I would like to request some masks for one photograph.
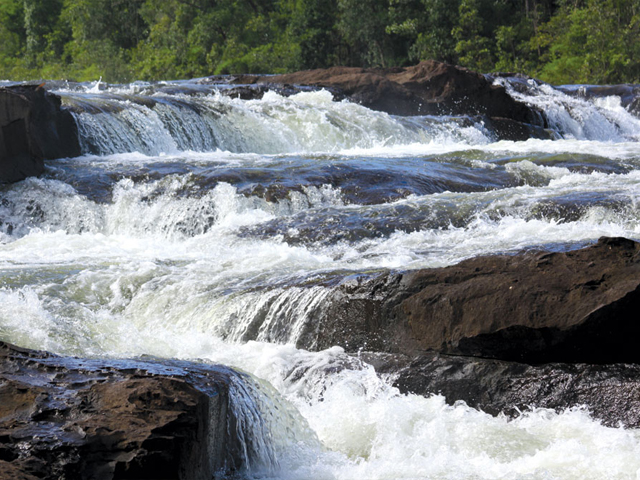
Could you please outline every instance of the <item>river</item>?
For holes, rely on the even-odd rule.
[[[255,378],[254,393],[264,420],[256,429],[244,476],[255,478],[326,480],[459,479],[640,479],[640,431],[603,426],[580,407],[562,412],[534,408],[515,418],[494,417],[460,403],[449,406],[442,396],[400,395],[390,378],[377,375],[373,367],[338,347],[316,352],[297,347],[299,338],[314,322],[312,313],[331,287],[353,276],[449,265],[473,256],[537,248],[558,251],[589,245],[604,235],[640,239],[640,118],[626,111],[618,95],[587,95],[577,86],[558,89],[536,83],[513,89],[508,79],[500,79],[517,98],[546,111],[553,140],[499,141],[481,119],[468,117],[396,117],[333,98],[327,91],[310,91],[284,97],[270,91],[260,100],[243,100],[220,94],[219,88],[192,81],[106,85],[99,82],[80,85],[57,84],[53,90],[73,112],[80,130],[83,156],[47,161],[47,173],[0,189],[0,340],[66,355],[124,358],[146,355],[224,364],[248,372]]]

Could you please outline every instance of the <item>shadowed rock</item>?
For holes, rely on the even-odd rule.
[[[383,352],[415,353],[428,350],[444,353],[535,363],[557,362],[612,363],[619,362],[640,363],[640,351],[637,347],[637,339],[640,335],[640,244],[624,238],[601,238],[595,245],[579,250],[561,253],[530,252],[517,255],[499,255],[474,258],[446,268],[421,270],[402,274],[382,274],[375,278],[355,280],[337,287],[314,317],[317,323],[309,326],[298,344],[320,349],[338,344],[353,352],[362,349]]]
[[[199,480],[210,480],[215,473],[239,467],[234,456],[234,441],[227,426],[230,378],[240,375],[227,368],[182,362],[156,362],[116,360],[93,360],[59,357],[47,353],[22,349],[0,342],[0,478],[45,479],[138,479],[145,478]]]
[[[547,408],[560,411],[575,407],[587,407],[592,416],[609,426],[635,428],[640,427],[640,365],[622,364],[600,365],[554,363],[535,366],[513,362],[436,354],[425,354],[411,360],[403,356],[381,356],[374,354],[362,354],[361,358],[374,364],[380,373],[392,373],[397,377],[394,384],[403,393],[413,393],[421,395],[442,394],[450,404],[460,401],[494,415],[501,413],[514,416],[531,408]]]
[[[44,170],[44,159],[51,159],[81,155],[77,127],[71,113],[61,108],[61,101],[58,96],[47,92],[41,87],[30,85],[22,85],[0,88],[0,183],[15,182],[30,176],[42,174]]]

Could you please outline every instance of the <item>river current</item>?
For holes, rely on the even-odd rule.
[[[246,390],[263,419],[249,434],[261,439],[248,454],[245,477],[320,480],[465,479],[640,479],[640,430],[604,427],[582,407],[560,412],[533,408],[514,418],[488,416],[461,403],[449,406],[441,396],[402,395],[370,365],[336,347],[314,353],[295,346],[314,306],[323,301],[329,288],[353,276],[450,265],[472,256],[536,249],[556,251],[583,247],[606,235],[640,239],[640,118],[629,112],[618,95],[587,95],[578,87],[555,88],[531,82],[526,88],[512,88],[508,79],[500,79],[514,96],[545,111],[553,140],[499,141],[479,117],[396,117],[333,98],[328,91],[304,92],[286,98],[270,91],[260,100],[239,100],[195,81],[121,85],[57,85],[53,90],[73,112],[80,130],[83,156],[47,161],[47,173],[0,189],[0,340],[66,355],[129,358],[145,355],[225,364],[252,374],[254,381]]]

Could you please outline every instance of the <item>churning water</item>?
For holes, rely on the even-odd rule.
[[[640,479],[640,431],[603,427],[582,408],[563,412],[531,410],[514,419],[490,416],[461,404],[447,405],[442,396],[402,395],[368,364],[336,347],[316,353],[296,347],[301,335],[313,325],[313,314],[335,284],[352,275],[450,265],[471,256],[533,248],[560,250],[587,245],[603,235],[640,238],[640,119],[627,111],[617,96],[590,98],[532,83],[524,89],[499,78],[517,98],[543,110],[557,140],[499,141],[478,117],[394,117],[350,103],[334,101],[328,91],[305,92],[286,98],[270,92],[260,100],[241,101],[194,82],[130,85],[100,89],[91,86],[60,89],[64,104],[73,110],[82,136],[83,157],[49,161],[47,175],[4,187],[0,193],[0,339],[27,347],[80,356],[134,357],[142,354],[220,363],[249,372],[255,380],[234,385],[234,405],[245,447],[246,476],[279,479]]]

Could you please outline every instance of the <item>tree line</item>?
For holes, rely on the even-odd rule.
[[[428,58],[460,65],[486,73],[495,71],[524,73],[555,84],[578,83],[640,83],[640,0],[0,0],[0,78],[17,80],[44,79],[96,80],[100,77],[109,82],[190,78],[226,73],[278,73],[339,65],[370,67],[407,66]]]

